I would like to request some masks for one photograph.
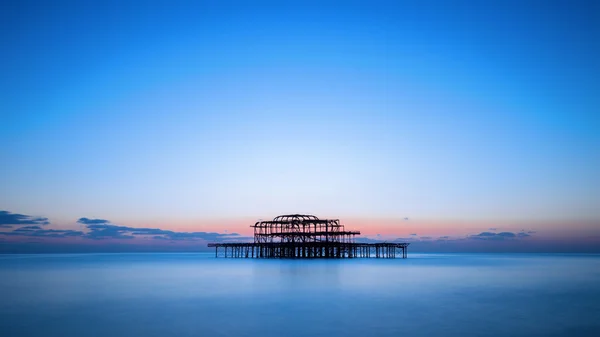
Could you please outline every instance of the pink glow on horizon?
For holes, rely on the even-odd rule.
[[[600,235],[600,224],[587,221],[571,221],[566,224],[562,221],[519,221],[461,220],[430,219],[376,218],[336,217],[348,230],[359,230],[363,236],[372,236],[376,235],[406,237],[412,234],[435,237],[444,236],[462,237],[488,231],[497,232],[535,232],[535,237],[544,236],[556,238],[567,237],[578,237]],[[184,232],[196,232],[237,233],[243,236],[251,236],[253,232],[251,226],[259,219],[256,217],[242,217],[244,218],[179,220],[167,223],[157,220],[153,221],[116,223],[123,226],[154,228]],[[263,220],[273,218],[265,216]],[[335,218],[333,217],[319,217],[323,218]]]
[[[445,236],[452,238],[462,238],[484,232],[511,232],[516,233],[523,232],[531,234],[531,238],[538,240],[569,240],[576,239],[596,241],[600,238],[600,224],[592,221],[573,221],[569,222],[561,221],[519,221],[457,220],[441,219],[397,218],[337,217],[316,215],[322,218],[337,218],[349,230],[357,230],[361,232],[361,236],[374,238],[378,235],[387,239],[398,238],[438,237]],[[254,216],[246,217],[224,218],[182,219],[165,220],[161,219],[119,221],[118,219],[109,219],[111,224],[136,228],[150,228],[166,230],[177,232],[196,232],[237,233],[245,237],[251,237],[253,233],[251,226],[259,219]],[[45,229],[77,230],[87,232],[86,226],[72,221],[68,223],[52,221]],[[46,238],[7,236],[1,236],[3,242],[19,242],[41,240]],[[93,240],[74,237],[64,239],[64,242],[84,242],[91,245],[101,245],[104,240]],[[110,239],[111,243],[148,244],[150,239],[144,240]],[[164,244],[153,239],[152,244],[157,245]],[[273,216],[263,216],[264,220],[273,218]],[[2,231],[10,231],[8,228]]]

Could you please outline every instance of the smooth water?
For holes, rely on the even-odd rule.
[[[534,255],[408,254],[410,259],[288,260],[216,259],[209,254],[81,254],[77,255],[0,255],[0,336],[111,336],[363,336],[600,336],[600,255]]]

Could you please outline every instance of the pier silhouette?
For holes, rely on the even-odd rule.
[[[215,257],[250,258],[368,258],[406,258],[408,243],[359,243],[355,242],[355,237],[360,235],[360,231],[350,231],[345,229],[338,219],[320,219],[313,215],[292,214],[278,216],[268,221],[259,221],[252,225],[254,232],[254,242],[242,243],[209,243],[208,247],[215,247]],[[223,250],[220,256],[221,247]]]

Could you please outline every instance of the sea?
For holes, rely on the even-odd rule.
[[[418,254],[409,252],[408,259],[284,260],[278,259],[227,259],[204,253],[78,254],[62,254],[0,255],[0,336],[80,337],[187,336],[343,336],[347,337],[394,336],[600,336],[600,255],[552,254]]]

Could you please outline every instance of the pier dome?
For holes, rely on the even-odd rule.
[[[291,214],[287,215],[281,215],[274,218],[273,221],[285,222],[304,221],[318,220],[320,219],[313,215],[294,214]]]

